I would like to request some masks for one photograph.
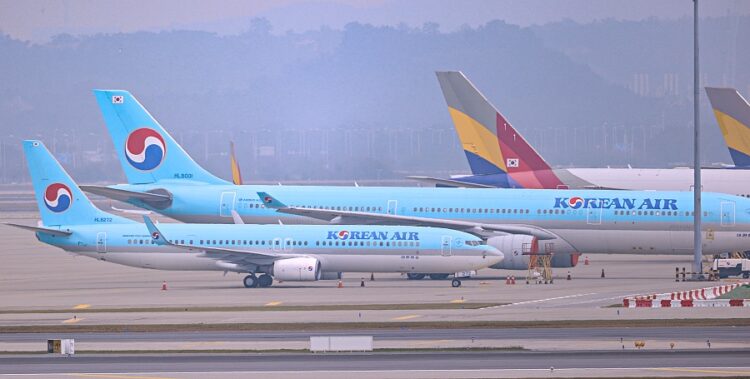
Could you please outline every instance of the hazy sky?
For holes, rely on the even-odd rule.
[[[0,31],[18,39],[42,42],[59,33],[83,34],[184,29],[209,31],[224,34],[236,34],[246,29],[252,17],[265,17],[273,24],[273,33],[283,33],[289,30],[304,31],[327,25],[333,28],[340,28],[352,21],[382,25],[395,25],[403,23],[414,27],[430,21],[440,23],[442,31],[450,31],[465,25],[475,26],[497,19],[524,26],[570,19],[580,22],[588,22],[608,18],[628,20],[639,20],[651,17],[676,18],[692,15],[692,0],[514,0],[482,0],[466,1],[444,0],[414,0],[406,1],[384,0],[329,0],[311,1],[289,0],[225,0],[221,1],[177,0],[136,1],[130,0],[30,0],[26,1],[0,0]],[[702,0],[701,10],[702,16],[739,15],[750,14],[750,0]]]

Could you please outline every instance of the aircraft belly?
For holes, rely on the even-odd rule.
[[[442,256],[440,254],[406,253],[401,254],[397,252],[393,254],[368,254],[356,253],[334,254],[323,254],[315,255],[321,260],[321,267],[323,271],[344,272],[405,272],[428,273],[451,273],[469,270],[476,270],[486,267],[490,264],[480,256],[462,256],[458,255]]]
[[[186,253],[182,251],[173,253],[165,252],[111,252],[100,254],[99,258],[106,261],[123,265],[141,268],[145,268],[162,270],[209,271],[223,271],[216,265],[216,261],[210,258],[200,257],[200,253]]]

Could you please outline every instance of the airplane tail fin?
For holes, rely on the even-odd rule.
[[[23,142],[23,146],[39,210],[43,225],[48,226],[91,224],[99,222],[116,223],[133,223],[131,220],[107,213],[95,207],[47,149],[42,142],[35,140],[27,140]]]
[[[185,180],[215,184],[226,184],[227,182],[211,174],[197,164],[169,134],[128,91],[118,90],[93,90],[122,167],[130,184],[152,183],[162,180]]]
[[[478,175],[488,175],[506,173],[523,188],[560,188],[563,184],[546,162],[511,125],[505,118],[477,89],[462,72],[449,71],[436,73],[453,122],[464,149],[473,174]],[[515,173],[526,173],[522,176]],[[527,174],[533,171],[533,175]]]
[[[720,128],[732,158],[736,167],[746,168],[750,167],[750,105],[735,88],[718,88],[706,87],[705,89],[718,124]]]
[[[234,147],[234,143],[230,141],[230,158],[231,168],[233,183],[236,185],[242,185],[243,183],[240,167],[235,155]]]

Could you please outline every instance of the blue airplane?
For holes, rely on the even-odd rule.
[[[505,259],[492,268],[527,270],[530,257],[537,254],[552,254],[552,267],[572,267],[581,253],[650,254],[692,254],[692,192],[660,191],[559,190],[434,188],[234,185],[209,174],[193,160],[128,91],[106,90],[95,94],[129,183],[110,186],[84,186],[84,190],[135,205],[186,222],[231,223],[233,210],[247,223],[341,223],[430,226],[456,229],[482,236],[487,242],[505,254]],[[725,194],[704,192],[702,198],[704,242],[703,251],[707,254],[750,250],[750,199]]]
[[[165,270],[192,270],[248,273],[243,282],[246,287],[269,287],[274,279],[286,281],[312,281],[320,279],[324,272],[393,272],[417,275],[428,273],[458,273],[452,283],[455,288],[461,285],[459,276],[502,262],[503,254],[475,235],[450,229],[412,226],[327,225],[165,224],[156,225],[145,215],[145,224],[104,212],[93,205],[40,141],[24,141],[23,146],[28,163],[41,218],[41,226],[7,224],[35,232],[40,241],[67,251],[104,261],[135,267]]]

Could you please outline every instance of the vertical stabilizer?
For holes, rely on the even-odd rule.
[[[511,125],[506,119],[476,88],[461,72],[449,71],[436,73],[458,135],[462,143],[473,174],[478,175],[487,175],[507,173],[511,181],[517,183],[524,188],[560,188],[563,184],[544,160]]]
[[[227,184],[227,182],[214,176],[198,165],[134,97],[128,91],[116,90],[93,90],[122,167],[130,184],[139,184],[152,183],[162,180],[181,180],[217,184]]]
[[[34,140],[23,141],[23,146],[42,222],[46,226],[93,224],[101,222],[112,223],[132,223],[132,220],[122,218],[102,211],[94,206],[73,180],[50,153],[42,142]]]
[[[746,168],[750,168],[750,105],[735,88],[718,88],[706,87],[705,89],[718,124],[720,128],[732,158],[736,167]]]

